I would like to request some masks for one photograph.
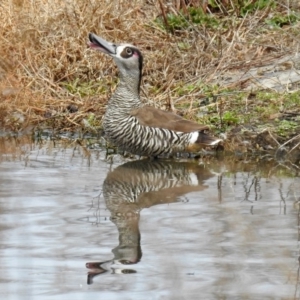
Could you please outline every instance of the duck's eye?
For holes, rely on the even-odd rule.
[[[129,55],[132,55],[132,49],[127,47],[126,49],[126,53]]]

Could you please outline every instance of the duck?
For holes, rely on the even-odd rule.
[[[102,126],[106,139],[121,150],[136,155],[154,158],[176,155],[182,153],[196,153],[206,146],[217,146],[222,140],[207,134],[204,132],[210,127],[187,120],[176,114],[171,112],[162,110],[146,104],[141,101],[140,94],[140,90],[143,66],[143,56],[140,50],[132,44],[118,44],[109,42],[93,33],[89,33],[89,47],[112,57],[118,68],[119,74],[119,82],[114,92],[108,101],[106,111],[102,120]]]

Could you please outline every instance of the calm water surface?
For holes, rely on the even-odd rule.
[[[115,156],[113,163],[106,161],[104,152],[88,150],[75,143],[55,143],[51,141],[32,143],[29,138],[0,138],[0,299],[195,299],[300,299],[299,272],[299,221],[300,179],[297,173],[297,166],[279,163],[272,160],[256,161],[235,158],[211,159],[203,161],[142,161],[126,162]]]

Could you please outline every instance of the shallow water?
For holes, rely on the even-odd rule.
[[[250,160],[234,157],[218,159],[212,158],[201,161],[144,161],[126,162],[115,156],[113,163],[106,161],[104,152],[87,149],[75,143],[46,141],[34,143],[28,138],[0,138],[0,299],[299,299],[299,221],[300,179],[297,173],[297,167],[269,160]]]

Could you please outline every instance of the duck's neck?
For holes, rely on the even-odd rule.
[[[109,101],[108,108],[114,109],[116,108],[120,110],[121,108],[125,112],[130,111],[135,108],[140,107],[143,105],[140,99],[140,86],[141,76],[138,74],[131,74],[120,72],[119,77],[120,81],[114,93]]]
[[[141,76],[139,72],[136,72],[136,73],[132,71],[130,72],[124,72],[120,71],[119,76],[119,80],[120,78],[119,84],[117,88],[124,89],[126,89],[132,93],[132,95],[140,97],[139,96],[140,92]]]

